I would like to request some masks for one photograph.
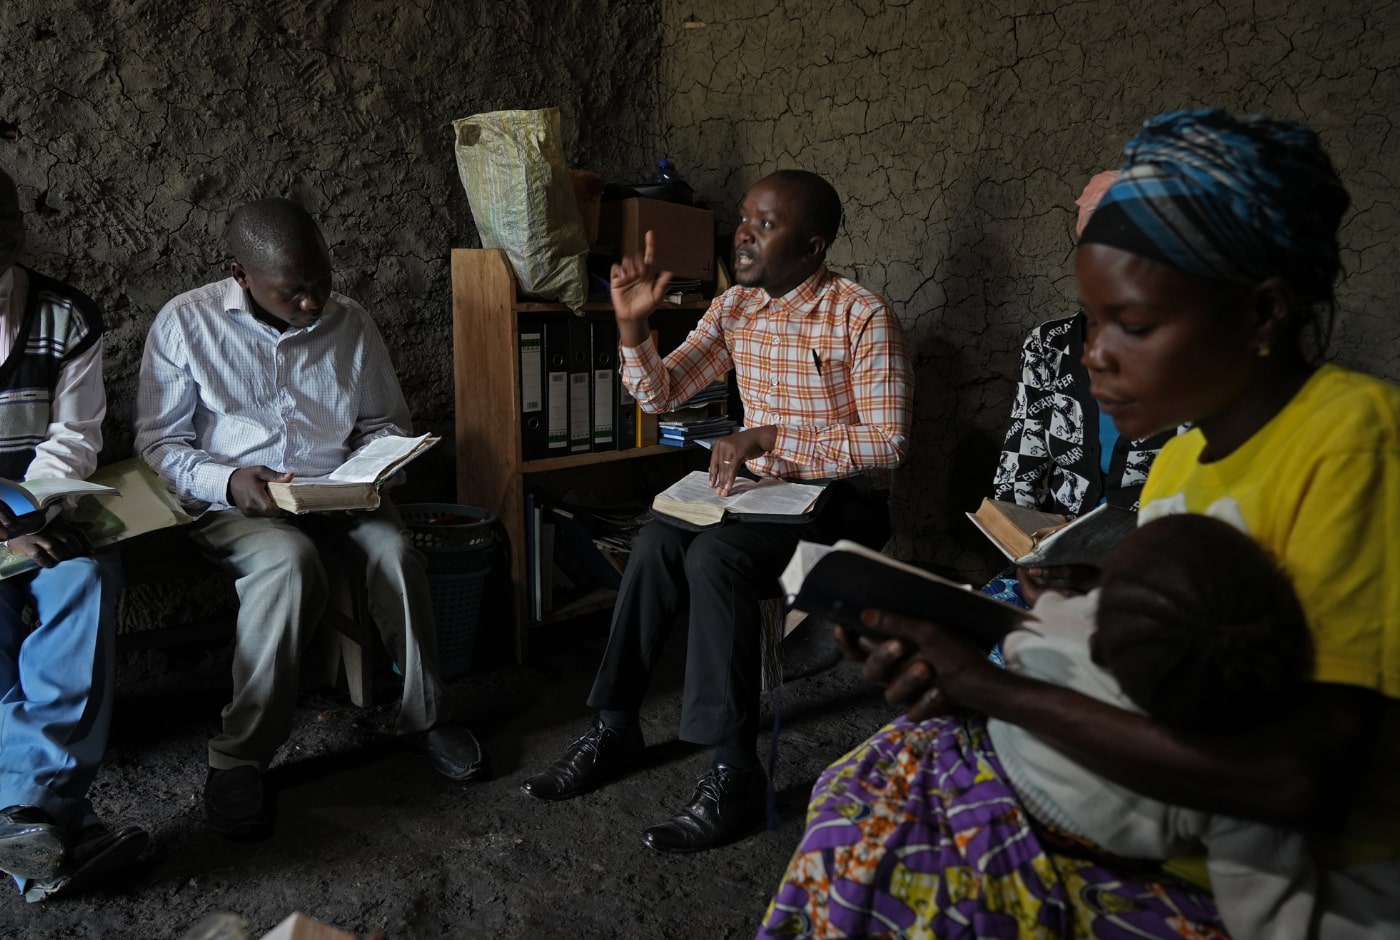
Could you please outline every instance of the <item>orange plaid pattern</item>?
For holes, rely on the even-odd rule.
[[[913,378],[902,327],[879,296],[823,268],[785,296],[772,298],[763,289],[734,287],[717,297],[683,344],[662,361],[652,341],[621,351],[621,370],[624,383],[645,411],[657,413],[676,409],[722,373],[734,368],[748,427],[775,425],[779,430],[773,451],[747,462],[754,474],[791,479],[834,479],[898,466],[905,456],[911,421]],[[887,482],[887,474],[875,473],[876,482]]]

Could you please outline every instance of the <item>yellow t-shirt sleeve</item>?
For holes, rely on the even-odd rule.
[[[1313,631],[1316,681],[1362,686],[1400,699],[1400,576],[1400,540],[1395,529],[1400,522],[1400,460],[1388,454],[1352,453],[1324,458],[1310,468],[1307,478],[1296,480],[1300,495],[1292,523],[1282,535],[1279,560],[1294,584]]]

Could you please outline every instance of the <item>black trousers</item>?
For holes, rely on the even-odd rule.
[[[871,490],[864,480],[834,482],[816,519],[801,524],[732,522],[696,533],[659,521],[649,524],[635,537],[614,612],[609,640],[588,704],[597,709],[636,711],[640,707],[664,645],[683,609],[689,608],[689,627],[680,738],[696,744],[752,747],[757,739],[761,682],[761,632],[759,601],[779,595],[778,577],[801,539],[829,544],[847,538],[877,549],[889,539],[890,529],[886,492]]]

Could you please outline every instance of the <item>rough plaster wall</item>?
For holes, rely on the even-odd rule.
[[[105,375],[111,402],[106,459],[129,454],[135,382],[146,331],[158,308],[174,294],[225,275],[222,227],[234,206],[264,195],[289,195],[304,202],[321,223],[335,259],[337,288],[367,304],[396,356],[406,394],[418,425],[450,434],[453,424],[448,250],[478,243],[455,170],[450,122],[484,110],[560,106],[571,164],[629,178],[651,162],[658,11],[645,0],[546,5],[518,0],[315,0],[292,2],[153,0],[4,0],[0,19],[0,162],[18,181],[30,235],[26,263],[75,284],[99,300],[109,320]],[[435,498],[451,498],[451,447],[440,447],[422,460],[416,477],[442,481]]]
[[[910,332],[918,363],[914,448],[895,490],[896,551],[975,572],[992,561],[960,513],[988,491],[1025,331],[1039,320],[1073,313],[1073,200],[1091,173],[1118,165],[1122,144],[1148,115],[1175,107],[1211,105],[1303,119],[1323,135],[1356,205],[1342,234],[1348,279],[1340,294],[1342,313],[1333,348],[1341,362],[1400,379],[1400,328],[1397,324],[1400,173],[1392,117],[1399,101],[1400,5],[1393,3],[1263,0],[1254,4],[1109,0],[1071,2],[815,0],[756,0],[751,4],[667,0],[663,12],[662,141],[688,181],[730,221],[746,185],[780,165],[810,168],[829,176],[843,196],[848,216],[831,264],[889,298]],[[707,24],[684,29],[687,18]]]

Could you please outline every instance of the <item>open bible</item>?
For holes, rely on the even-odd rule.
[[[1097,566],[1108,551],[1115,547],[1137,526],[1137,515],[1133,511],[1105,503],[1073,519],[1004,501],[985,498],[976,512],[967,514],[970,520],[1018,567],[1076,565]]]
[[[972,588],[886,556],[857,543],[843,540],[830,545],[801,541],[779,581],[789,606],[868,634],[872,632],[859,618],[863,610],[876,609],[927,620],[956,631],[988,651],[1008,633],[1033,619],[1030,612],[996,600]]]
[[[729,496],[720,496],[709,484],[707,471],[693,471],[653,498],[652,509],[654,514],[686,527],[698,529],[717,525],[727,520],[742,520],[799,523],[809,521],[817,510],[826,491],[825,484],[805,484],[769,478],[758,480],[744,478],[736,479]]]
[[[66,496],[78,496],[76,505],[62,513],[63,519],[81,532],[95,550],[154,530],[186,524],[191,521],[176,499],[141,458],[130,458],[97,469],[87,481],[69,480],[28,481],[23,485],[25,492],[47,507],[47,514],[57,515],[63,504],[57,501]],[[0,580],[37,567],[29,557],[6,546],[0,548]],[[3,498],[11,505],[11,494],[7,489]]]
[[[351,510],[372,510],[380,505],[379,488],[389,477],[440,440],[430,433],[417,437],[387,436],[378,438],[358,449],[346,462],[326,476],[293,480],[287,483],[273,482],[268,484],[269,495],[280,508],[293,513]]]

